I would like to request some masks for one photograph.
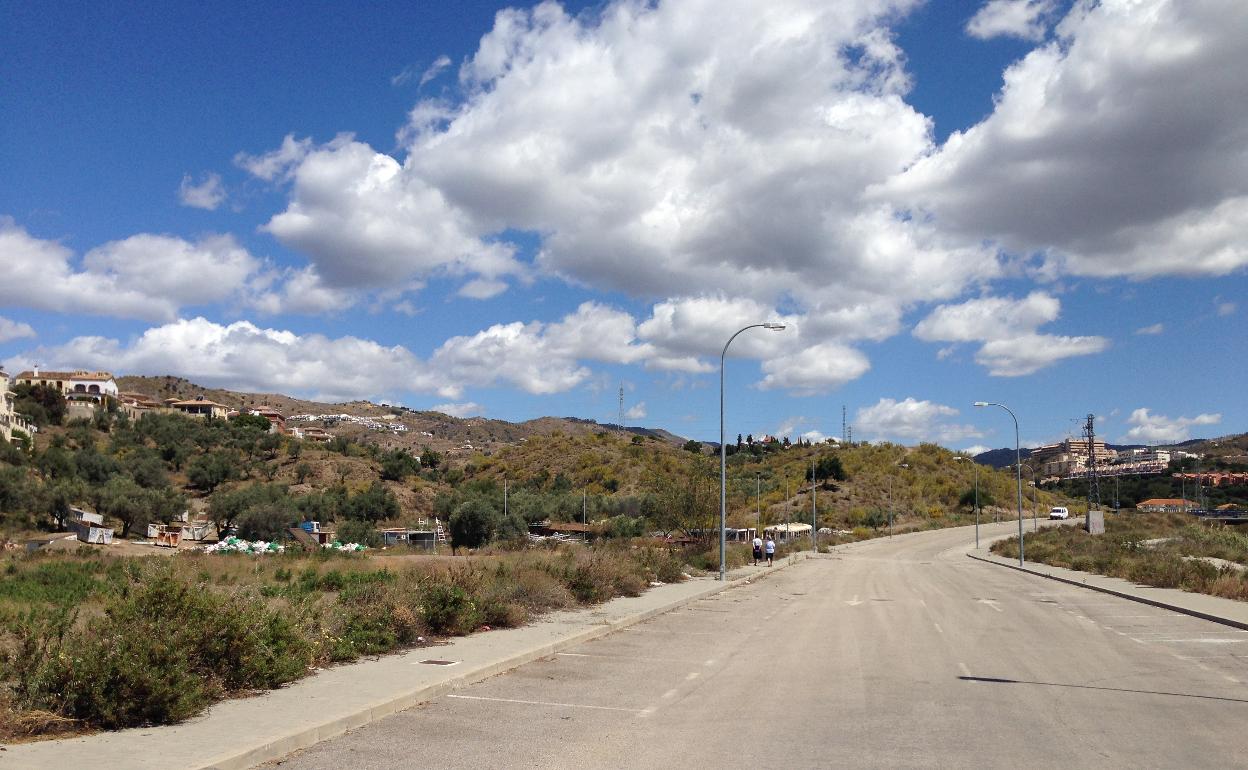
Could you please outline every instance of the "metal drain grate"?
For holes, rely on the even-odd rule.
[[[459,663],[459,661],[455,661],[434,659],[429,659],[418,662],[422,664],[442,666],[450,666]]]

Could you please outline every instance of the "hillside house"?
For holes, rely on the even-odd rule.
[[[14,409],[14,397],[9,387],[10,383],[9,375],[0,369],[0,439],[6,442],[12,442],[14,429],[32,437],[37,429],[17,414]]]
[[[42,385],[57,389],[69,400],[100,402],[105,396],[116,398],[118,394],[118,388],[112,374],[100,371],[93,372],[84,370],[68,371],[41,371],[37,368],[22,372],[16,377],[16,385]]]
[[[225,419],[231,410],[230,407],[206,399],[201,395],[192,400],[171,400],[167,401],[169,408],[184,414],[195,417],[204,418]]]
[[[276,433],[284,435],[288,433],[285,417],[275,410],[265,409],[251,409],[248,413],[252,415],[264,417],[270,422],[270,433]]]
[[[168,410],[165,404],[145,394],[132,392],[119,392],[118,397],[118,408],[131,420],[138,420],[143,414]]]

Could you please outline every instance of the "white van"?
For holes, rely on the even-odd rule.
[[[1055,506],[1050,509],[1048,519],[1060,519],[1065,520],[1069,518],[1069,510],[1065,507],[1059,506]]]

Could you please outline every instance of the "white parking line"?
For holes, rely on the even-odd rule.
[[[1248,642],[1248,639],[1205,638],[1190,638],[1186,639],[1176,638],[1174,639],[1153,639],[1149,641],[1158,642],[1183,643],[1227,644]]]
[[[447,698],[507,703],[542,706],[575,708],[624,712],[639,714],[645,713],[646,709],[624,708],[554,702],[548,702],[475,696],[450,694]]]
[[[555,656],[587,658],[610,659],[663,663],[669,663],[687,665],[693,662],[688,660],[646,656],[613,655],[563,652],[557,652]]]
[[[943,634],[943,630],[939,624],[935,623],[933,623],[934,626],[937,632]]]

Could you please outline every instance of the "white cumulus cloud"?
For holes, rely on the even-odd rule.
[[[625,418],[631,420],[635,420],[644,419],[647,415],[647,408],[645,402],[641,401],[631,406],[624,414]]]
[[[184,175],[179,186],[179,199],[182,205],[211,211],[219,207],[226,199],[226,192],[220,175],[214,172],[209,172],[200,184],[195,184],[190,174]]]
[[[0,282],[0,305],[17,306],[68,313],[83,313],[150,320],[172,320],[182,307],[217,303],[245,292],[248,282],[262,265],[229,235],[210,235],[193,242],[166,235],[140,234],[103,244],[85,253],[79,266],[72,251],[57,242],[33,237],[11,219],[0,216],[0,261],[4,266],[4,280]]]
[[[1040,254],[1049,273],[1142,278],[1164,275],[1225,275],[1248,265],[1248,160],[1242,127],[1248,122],[1248,80],[1238,74],[1248,69],[1248,5],[1238,0],[1106,0],[1076,3],[1056,28],[1056,38],[1009,67],[991,115],[966,131],[955,132],[944,144],[881,188],[882,198],[910,206],[946,234],[959,233],[976,243],[988,237],[1012,254]]]
[[[993,376],[1019,376],[1028,375],[1068,357],[1100,353],[1109,347],[1109,339],[1097,336],[1066,336],[1037,333],[1037,327],[1057,319],[1060,314],[1060,300],[1037,290],[1020,300],[1009,297],[983,297],[952,305],[940,305],[914,327],[914,336],[925,341],[959,342],[976,341],[983,343],[975,355],[975,360],[988,369]]]
[[[505,9],[462,66],[454,95],[422,100],[412,109],[397,152],[387,154],[345,135],[321,146],[287,137],[275,152],[237,159],[260,178],[291,182],[289,202],[265,227],[283,243],[308,255],[321,278],[332,288],[372,290],[399,281],[442,275],[463,279],[460,295],[486,299],[537,271],[575,283],[650,299],[715,296],[748,299],[765,308],[783,304],[841,341],[884,338],[896,332],[902,311],[914,303],[947,300],[1001,272],[993,250],[899,213],[887,203],[864,199],[863,191],[896,175],[933,150],[931,122],[902,99],[910,81],[888,25],[917,4],[914,0],[775,0],[764,14],[746,0],[690,0],[654,3],[614,2],[575,16],[549,1],[530,9]],[[696,352],[652,360],[650,365],[695,371],[707,367],[705,345]],[[515,232],[537,234],[540,240],[533,266],[516,258]]]
[[[0,343],[8,342],[13,340],[36,337],[36,333],[32,326],[23,322],[17,322],[4,317],[0,316]]]
[[[1181,442],[1191,438],[1191,428],[1195,426],[1217,425],[1221,422],[1221,413],[1203,413],[1191,418],[1185,417],[1170,418],[1166,416],[1151,414],[1147,408],[1138,408],[1133,411],[1126,422],[1132,426],[1125,435],[1123,441],[1150,444],[1168,444]]]
[[[449,416],[461,418],[472,416],[478,416],[484,413],[484,409],[478,404],[474,402],[449,402],[435,405],[430,407],[430,411],[440,412]]]
[[[874,405],[857,410],[853,423],[856,433],[873,438],[945,442],[955,442],[984,435],[973,426],[951,422],[949,418],[955,417],[960,413],[955,408],[929,401],[908,397],[901,401],[889,398],[882,398]]]
[[[401,346],[388,347],[356,337],[331,338],[318,334],[300,335],[289,331],[259,327],[245,320],[226,325],[195,317],[150,328],[129,343],[98,336],[80,336],[56,347],[42,348],[26,356],[53,366],[96,368],[130,374],[175,374],[211,387],[304,394],[331,400],[378,399],[399,391],[440,391],[439,379],[417,357]]]
[[[1055,0],[988,0],[967,23],[966,30],[969,35],[981,39],[989,39],[1002,36],[1015,37],[1032,41],[1042,41],[1047,32],[1050,17],[1056,6]]]

